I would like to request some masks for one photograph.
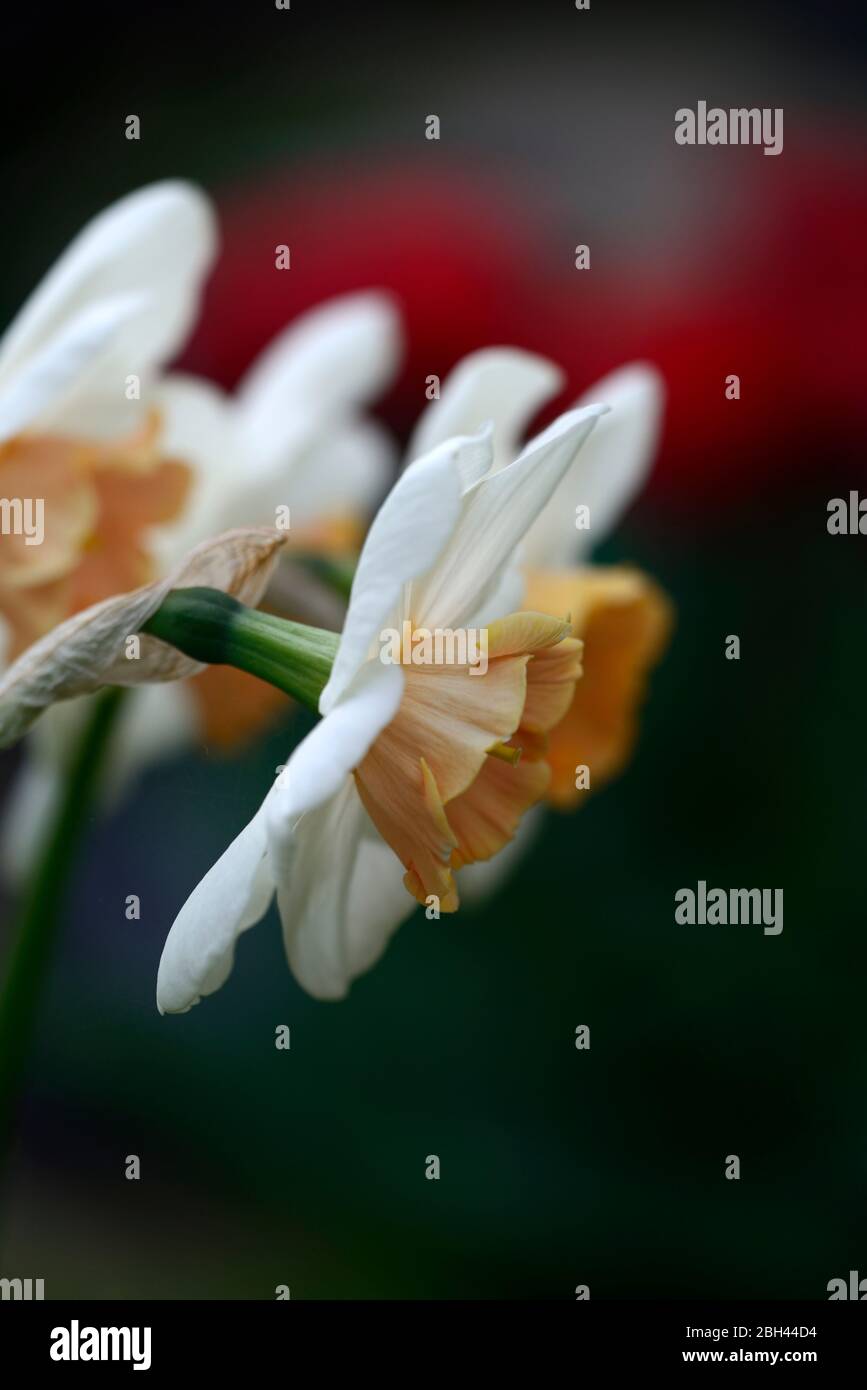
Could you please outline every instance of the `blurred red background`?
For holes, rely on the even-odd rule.
[[[575,270],[573,249],[523,198],[516,184],[461,164],[438,163],[436,172],[394,159],[355,174],[294,169],[291,190],[284,177],[226,190],[220,207],[225,248],[208,291],[203,319],[183,364],[231,386],[260,350],[291,318],[325,298],[361,288],[380,287],[392,291],[403,308],[407,346],[403,371],[380,412],[405,437],[424,402],[425,377],[444,374],[465,353],[497,342],[512,343],[549,355],[566,368],[570,386],[548,414],[627,360],[644,358],[659,366],[670,388],[665,435],[649,498],[669,504],[735,503],[746,481],[751,493],[792,480],[833,454],[837,471],[860,467],[867,406],[861,361],[867,287],[863,248],[867,239],[867,155],[862,147],[832,140],[790,159],[771,182],[756,150],[735,151],[735,203],[750,210],[749,225],[735,217],[709,240],[705,230],[688,257],[592,254],[590,271]],[[292,248],[292,273],[276,272],[272,247],[285,240]],[[742,382],[739,402],[725,399],[725,379],[734,372]]]

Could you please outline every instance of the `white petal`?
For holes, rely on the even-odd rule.
[[[375,517],[363,547],[354,578],[346,620],[335,663],[319,704],[323,714],[332,709],[371,652],[378,635],[399,606],[405,585],[431,568],[451,535],[461,510],[460,458],[467,449],[478,449],[479,440],[452,440],[410,466],[398,480]]]
[[[133,294],[141,296],[138,310],[125,324],[115,342],[110,362],[104,364],[103,392],[122,403],[127,373],[145,374],[174,355],[187,335],[197,308],[198,290],[215,252],[215,227],[208,200],[194,186],[181,182],[164,182],[142,189],[108,208],[83,229],[28,301],[0,342],[0,387],[26,366],[28,360],[41,353],[82,311],[103,301]]]
[[[161,446],[165,454],[202,467],[206,465],[216,472],[229,463],[240,465],[232,440],[228,459],[226,433],[234,430],[235,407],[232,398],[209,380],[182,373],[170,373],[160,384],[155,400],[161,416]]]
[[[449,438],[473,433],[489,421],[494,422],[494,467],[499,468],[511,463],[516,457],[530,421],[544,402],[556,394],[564,384],[563,374],[556,365],[543,358],[519,349],[503,347],[487,349],[471,354],[458,363],[443,385],[440,399],[430,403],[422,415],[410,442],[408,459],[416,459]]]
[[[417,903],[409,894],[403,882],[405,870],[393,851],[379,836],[367,817],[370,833],[361,837],[349,891],[349,910],[346,923],[347,951],[347,968],[351,980],[371,968],[383,954],[393,934],[416,911]]]
[[[300,816],[329,799],[340,789],[346,777],[363,759],[374,740],[396,715],[403,692],[403,675],[400,667],[372,661],[365,664],[332,711],[318,723],[294,751],[272,792],[269,817],[269,835],[279,840],[282,835],[290,833]]]
[[[560,416],[548,429],[534,439],[512,464],[482,479],[463,497],[460,519],[431,572],[413,586],[410,601],[411,615],[416,625],[431,629],[466,626],[473,614],[486,609],[503,581],[504,574],[514,561],[520,542],[565,475],[605,406],[588,406]]]
[[[377,422],[360,417],[344,423],[319,421],[313,433],[298,433],[292,448],[265,461],[260,457],[256,468],[249,467],[250,447],[244,436],[239,441],[240,466],[218,479],[205,495],[211,500],[208,533],[231,526],[233,518],[244,517],[257,524],[275,525],[280,507],[289,506],[292,531],[333,518],[366,520],[394,477],[397,451],[389,434]]]
[[[232,399],[209,381],[184,374],[173,374],[160,384],[156,399],[162,422],[161,444],[164,456],[180,460],[192,470],[193,484],[182,514],[177,521],[150,531],[151,542],[160,570],[176,564],[192,546],[234,525],[259,523],[264,520],[238,504],[237,492],[245,482],[245,460],[238,434],[236,411]]]
[[[349,982],[346,935],[348,892],[362,829],[362,806],[351,779],[345,777],[339,791],[307,814],[289,837],[281,834],[279,846],[271,850],[277,887],[277,896],[289,964],[302,987],[318,999],[340,999],[346,992]]]
[[[632,364],[613,373],[586,392],[579,404],[594,400],[610,406],[610,412],[599,423],[557,493],[534,525],[527,539],[526,557],[529,564],[551,568],[573,564],[608,535],[644,484],[654,458],[661,427],[665,391],[663,379],[655,369],[643,364]],[[575,528],[576,506],[583,504],[590,508],[590,529]]]
[[[353,979],[376,962],[396,928],[417,906],[403,886],[403,867],[372,827],[351,779],[347,778],[335,796],[303,817],[290,840],[282,839],[280,847],[271,851],[278,888],[278,898],[288,960],[300,984],[317,999],[336,1000],[345,995]]]
[[[201,881],[188,899],[172,926],[164,947],[159,967],[157,987],[157,1004],[161,1013],[182,1013],[221,987],[231,973],[236,941],[240,934],[258,922],[266,912],[275,890],[268,863],[265,825],[267,797],[260,810]]]
[[[256,520],[274,522],[275,508],[280,503],[289,504],[293,529],[326,518],[348,516],[366,520],[383,497],[395,475],[397,459],[396,446],[390,434],[376,421],[360,417],[341,427],[321,430],[316,440],[303,456],[277,472],[277,477],[268,480],[267,492],[261,483],[257,491],[265,503],[256,515]]]
[[[401,350],[399,318],[390,299],[374,292],[340,297],[302,317],[275,339],[256,362],[238,388],[238,401],[244,429],[256,457],[267,460],[288,450],[296,438],[299,416],[334,423],[335,414],[348,412],[374,398],[390,383],[396,370]]]
[[[520,547],[514,557],[501,569],[497,582],[487,588],[480,596],[478,605],[464,621],[466,628],[481,629],[506,616],[522,610],[526,591],[526,575]]]
[[[223,985],[233,966],[235,939],[262,917],[278,882],[283,922],[297,925],[285,928],[290,960],[301,983],[318,997],[340,997],[350,978],[328,972],[341,919],[336,907],[350,880],[356,858],[356,837],[363,831],[362,808],[349,773],[384,726],[395,716],[403,683],[400,668],[369,665],[339,707],[298,746],[255,817],[196,888],[172,927],[161,961],[158,982],[158,1002],[161,1012],[182,1012]],[[303,936],[295,946],[289,943],[303,925]]]
[[[140,316],[144,299],[142,295],[124,295],[103,299],[86,307],[62,324],[52,337],[22,363],[21,367],[0,376],[0,441],[39,424],[43,426],[57,414],[59,407],[105,366],[122,335]],[[122,401],[124,380],[122,376],[117,381],[117,395]]]

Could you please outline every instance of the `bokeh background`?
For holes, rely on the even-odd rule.
[[[52,1297],[269,1298],[285,1282],[295,1298],[570,1298],[580,1282],[596,1297],[825,1298],[827,1280],[867,1266],[867,1044],[864,1037],[867,539],[826,534],[827,499],[866,485],[864,364],[867,119],[863,6],[763,1],[712,7],[544,4],[354,5],[298,0],[285,12],[261,5],[36,6],[4,18],[7,57],[0,94],[0,322],[5,322],[83,221],[115,197],[153,179],[180,175],[201,182],[220,205],[224,249],[186,365],[230,385],[273,333],[309,304],[354,287],[390,287],[405,310],[406,368],[379,413],[403,437],[424,403],[424,380],[475,347],[505,341],[546,353],[569,369],[571,396],[634,356],[655,362],[667,379],[670,409],[655,477],[601,557],[640,563],[671,591],[679,614],[674,643],[653,680],[637,754],[627,773],[572,817],[549,816],[543,838],[509,885],[483,908],[434,924],[417,915],[344,1004],[322,1005],[302,994],[284,966],[276,915],[242,939],[229,986],[187,1017],[160,1019],[153,1004],[156,967],[169,924],[190,889],[258,805],[264,786],[303,728],[303,715],[233,759],[208,749],[152,770],[114,813],[94,819],[63,912],[62,939],[44,1001],[3,1202],[2,1273],[43,1278]],[[785,152],[675,146],[674,110],[698,102],[785,108]],[[783,887],[785,931],[676,926],[672,895],[702,877],[713,885]],[[274,273],[273,246],[292,245],[292,272]],[[576,243],[591,244],[591,271],[573,269]],[[124,140],[126,114],[142,117],[141,142]],[[141,895],[142,921],[124,919],[126,894]],[[141,1155],[142,1181],[124,1180],[124,1158]],[[441,142],[424,140],[426,114],[441,116]],[[742,400],[724,400],[724,378],[741,375]],[[728,1153],[741,1155],[741,1182],[723,1178]],[[442,1181],[424,1180],[427,1154],[441,1156]],[[278,1023],[291,1026],[291,1052],[273,1048]],[[723,659],[729,633],[741,635],[741,661]],[[580,1023],[592,1028],[589,1053],[573,1046]]]

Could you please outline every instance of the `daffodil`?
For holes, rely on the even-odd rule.
[[[523,603],[535,610],[570,619],[572,634],[584,642],[583,673],[569,710],[549,740],[548,759],[553,771],[546,799],[565,810],[577,804],[588,789],[596,789],[616,775],[628,761],[637,735],[638,713],[649,673],[665,647],[671,627],[671,606],[656,582],[633,567],[590,565],[590,552],[610,533],[645,482],[657,447],[665,393],[659,373],[646,364],[632,364],[612,373],[592,387],[577,404],[598,400],[610,409],[529,531],[522,547]],[[441,398],[430,405],[420,421],[410,447],[410,458],[457,432],[470,431],[489,418],[495,422],[495,467],[504,467],[515,457],[531,417],[564,386],[561,370],[541,357],[508,348],[482,351],[463,360],[444,383]]]
[[[240,523],[284,528],[289,554],[342,557],[358,551],[370,517],[394,473],[394,445],[384,428],[364,412],[366,406],[388,386],[397,368],[401,346],[399,316],[388,298],[374,291],[342,296],[310,311],[281,333],[261,354],[231,396],[204,379],[175,373],[163,384],[159,399],[171,447],[193,468],[194,482],[185,512],[156,536],[156,543],[164,571],[199,542]],[[139,691],[136,699],[147,705],[150,728],[172,724],[183,732],[182,739],[226,748],[255,732],[285,703],[277,691],[230,668],[209,668],[187,685]],[[146,730],[141,753],[147,758]]]
[[[255,816],[195,889],[170,930],[160,965],[157,998],[163,1012],[182,1012],[223,985],[231,970],[238,936],[262,918],[276,892],[289,962],[301,985],[318,998],[335,999],[381,954],[392,932],[417,900],[448,913],[458,907],[461,869],[495,854],[510,840],[525,810],[544,794],[549,775],[545,754],[548,733],[569,707],[580,671],[580,647],[563,619],[515,608],[511,598],[520,579],[515,557],[527,532],[551,498],[605,407],[587,406],[561,417],[507,466],[495,468],[490,430],[444,442],[408,467],[377,514],[362,550],[333,666],[319,698],[320,721],[294,752]],[[489,664],[484,675],[454,664],[388,665],[381,660],[382,632],[398,630],[408,621],[418,631],[485,629]]]
[[[188,467],[170,454],[152,403],[162,367],[182,345],[196,312],[200,286],[212,260],[215,238],[212,216],[205,198],[188,185],[165,182],[131,195],[101,214],[79,234],[0,339],[0,494],[7,498],[37,500],[44,508],[44,536],[38,545],[22,534],[3,534],[0,550],[0,626],[7,655],[11,658],[71,613],[151,579],[150,527],[171,521],[184,505],[190,482]]]
[[[149,582],[159,571],[152,528],[175,521],[188,501],[193,475],[187,463],[171,453],[155,398],[164,366],[180,349],[196,317],[201,286],[213,258],[217,238],[209,203],[199,191],[184,182],[165,182],[138,191],[105,210],[81,231],[21,310],[0,341],[0,495],[37,501],[45,514],[42,544],[30,545],[25,535],[4,535],[0,541],[0,669],[74,613]],[[3,850],[6,872],[22,870],[31,857],[39,829],[55,800],[69,748],[81,724],[80,716],[66,709],[60,718],[47,720],[12,790],[4,811]]]
[[[230,526],[282,522],[296,550],[336,550],[360,543],[363,526],[392,471],[392,447],[383,430],[363,414],[364,403],[388,384],[401,348],[397,315],[387,298],[376,294],[347,295],[304,316],[270,344],[231,397],[202,379],[161,371],[189,331],[217,235],[205,196],[185,183],[168,183],[146,188],[110,208],[85,228],[0,342],[0,494],[43,499],[45,512],[45,541],[32,546],[24,536],[3,536],[0,548],[0,656],[5,663],[75,612],[168,575],[190,548]],[[279,692],[230,668],[208,668],[188,683],[138,688],[123,706],[104,785],[115,795],[144,765],[198,742],[227,746],[261,728],[284,702]],[[6,874],[17,878],[28,866],[86,716],[85,702],[71,702],[51,708],[35,730],[5,811],[0,853]]]

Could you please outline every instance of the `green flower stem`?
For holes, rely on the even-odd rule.
[[[0,1169],[4,1162],[14,1130],[14,1116],[44,983],[50,966],[62,913],[64,891],[97,791],[105,757],[125,691],[112,687],[98,696],[69,770],[63,794],[48,829],[13,928],[12,944],[0,998]]]
[[[268,682],[318,713],[319,696],[329,677],[339,642],[338,634],[292,622],[249,608],[227,594],[208,588],[174,589],[142,630],[163,640],[195,660],[209,665],[231,665]]]
[[[348,601],[350,596],[355,573],[356,563],[355,559],[343,558],[334,558],[311,552],[297,552],[292,554],[292,559],[340,597]]]
[[[110,688],[98,698],[69,772],[62,799],[51,822],[33,877],[23,899],[0,1000],[0,1166],[5,1156],[14,1130],[14,1114],[44,981],[49,969],[61,914],[63,893],[94,798],[124,691]],[[275,686],[317,712],[319,697],[329,678],[339,642],[338,634],[284,620],[249,608],[220,591],[204,588],[173,590],[144,630],[204,664],[233,665]]]

